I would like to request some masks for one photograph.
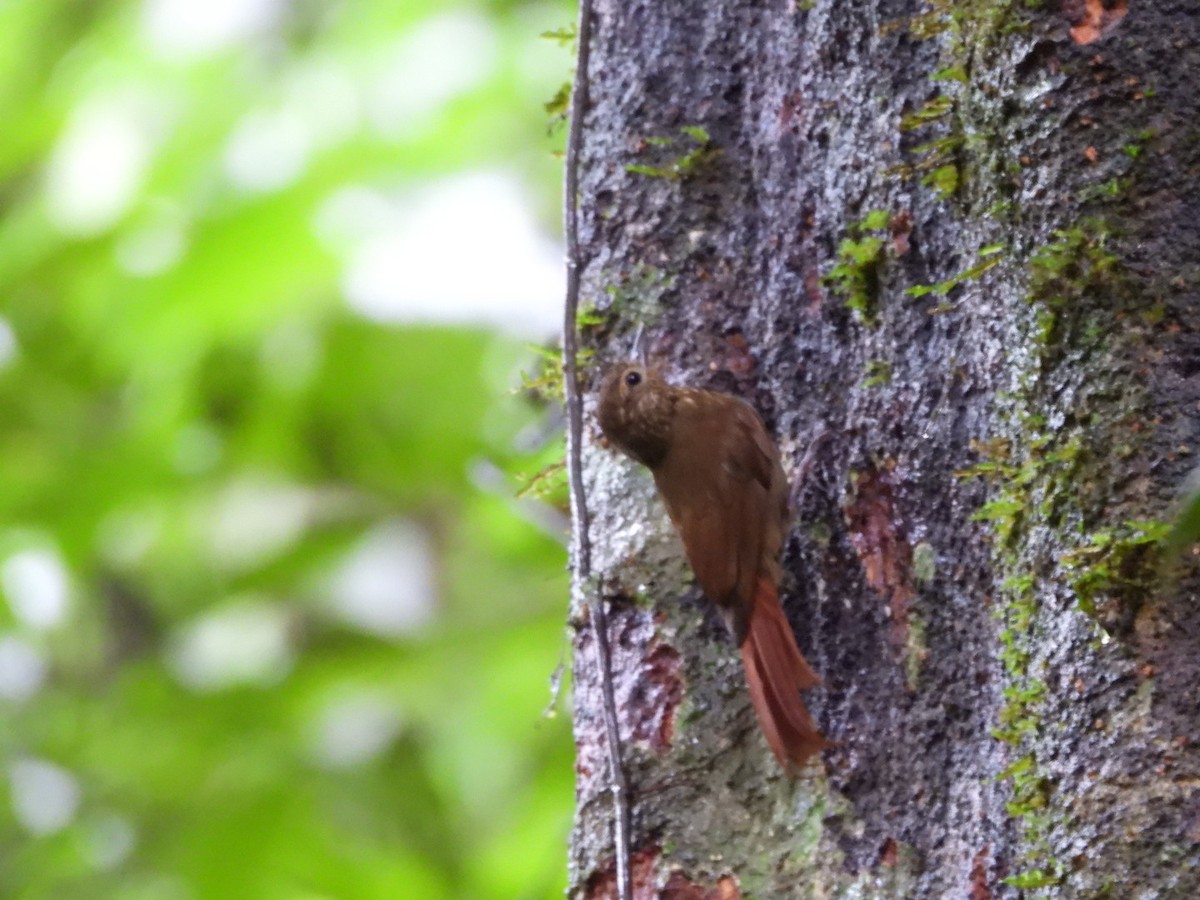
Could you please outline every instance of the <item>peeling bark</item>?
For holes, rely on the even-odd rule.
[[[601,364],[628,355],[636,328],[672,379],[744,396],[765,416],[791,471],[824,429],[784,558],[783,601],[803,651],[825,682],[807,698],[824,731],[839,744],[794,782],[780,772],[756,728],[733,643],[695,586],[647,475],[601,447],[594,430],[585,451],[597,582],[575,585],[576,605],[607,599],[634,817],[635,882],[640,897],[1189,898],[1200,896],[1200,630],[1194,557],[1167,578],[1155,544],[1200,442],[1200,16],[1190,3],[867,2],[727,0],[705,4],[598,2],[581,183],[585,297],[599,316],[582,334]],[[570,896],[611,897],[612,851],[598,692],[584,624],[576,630],[575,711],[579,761]]]

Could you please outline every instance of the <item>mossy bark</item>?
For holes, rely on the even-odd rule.
[[[593,387],[604,363],[629,355],[634,329],[672,379],[744,395],[765,415],[792,470],[817,434],[828,432],[799,496],[796,524],[785,552],[784,603],[803,649],[825,681],[808,699],[835,747],[799,781],[784,778],[755,728],[734,646],[693,585],[648,475],[602,448],[592,425],[584,448],[597,579],[576,586],[575,603],[611,603],[617,696],[634,806],[634,877],[640,897],[1200,897],[1200,611],[1187,561],[1167,576],[1155,542],[1200,444],[1200,18],[1192,4],[929,2],[720,2],[693,4],[603,0],[597,4],[581,184],[585,294]],[[610,814],[593,638],[577,614],[574,679],[579,798],[571,851],[571,897],[613,896]]]

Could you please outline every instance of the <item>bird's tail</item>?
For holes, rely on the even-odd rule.
[[[820,680],[801,654],[778,599],[777,589],[768,576],[760,576],[757,582],[746,635],[740,647],[747,680],[754,708],[768,744],[785,770],[793,774],[812,756],[831,745],[819,732],[799,693],[818,684]]]

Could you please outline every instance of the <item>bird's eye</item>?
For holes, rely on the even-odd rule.
[[[624,380],[627,385],[631,387],[634,387],[641,383],[642,377],[638,371],[630,371],[625,374]]]

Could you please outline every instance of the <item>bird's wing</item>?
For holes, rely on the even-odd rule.
[[[769,507],[777,463],[772,442],[754,409],[739,399],[720,395],[706,395],[706,400],[719,396],[720,403],[688,403],[685,397],[676,407],[678,423],[675,433],[696,436],[685,444],[676,439],[662,467],[655,474],[660,484],[669,483],[673,490],[661,492],[682,539],[691,565],[706,595],[726,612],[739,641],[745,632],[741,612],[748,609],[760,567],[766,529],[778,527],[778,513]]]

